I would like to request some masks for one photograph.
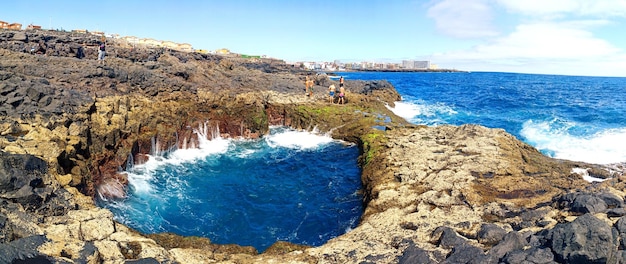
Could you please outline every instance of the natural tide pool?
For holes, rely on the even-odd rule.
[[[99,204],[113,211],[116,220],[144,233],[170,232],[186,236],[201,236],[209,238],[213,243],[253,246],[261,252],[278,240],[314,246],[324,244],[327,240],[345,233],[357,225],[363,212],[360,175],[361,171],[357,162],[359,151],[357,146],[334,140],[329,137],[308,132],[301,132],[281,127],[272,127],[269,135],[257,140],[228,140],[219,138],[201,141],[199,149],[184,149],[152,156],[147,163],[135,166],[128,170],[129,179],[128,198],[121,200],[100,200]],[[198,131],[201,135],[207,131]]]

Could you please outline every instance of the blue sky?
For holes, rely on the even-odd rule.
[[[0,10],[0,20],[27,24],[32,23],[47,28],[71,30],[80,29],[189,43],[197,49],[213,50],[226,47],[234,52],[255,55],[265,55],[291,61],[374,61],[429,60],[440,67],[474,71],[494,71],[573,75],[626,76],[626,0],[363,0],[359,1],[323,0],[270,0],[248,1],[239,0],[217,1],[210,0],[146,1],[70,1],[30,0],[26,1],[6,1]]]

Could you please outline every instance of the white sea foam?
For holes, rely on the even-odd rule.
[[[328,135],[321,135],[315,131],[310,132],[304,131],[299,131],[288,129],[279,132],[265,137],[265,139],[269,146],[274,148],[277,147],[281,147],[295,149],[312,149],[320,146],[324,144],[328,144],[334,140]]]
[[[155,152],[159,155],[148,155],[148,159],[146,163],[133,166],[128,172],[129,185],[132,185],[136,193],[149,193],[153,189],[150,183],[153,179],[156,170],[167,165],[181,165],[203,159],[211,155],[221,154],[226,152],[231,144],[231,140],[221,138],[218,131],[209,132],[206,124],[193,131],[198,135],[199,144],[197,148],[178,149],[166,154]],[[207,139],[208,133],[212,133],[213,140]],[[152,144],[158,146],[158,141],[154,141]]]
[[[390,107],[389,105],[385,106],[395,114],[411,122],[420,123],[431,124],[433,119],[436,119],[437,116],[441,114],[448,115],[453,115],[458,113],[450,107],[444,104],[438,104],[430,105],[422,102],[416,101],[401,101],[399,102],[395,102],[395,107]],[[418,117],[428,117],[428,121],[423,118],[416,118]],[[441,123],[439,122],[433,122],[436,123]]]
[[[538,122],[528,121],[523,124],[523,127],[520,133],[527,141],[538,149],[552,153],[555,158],[586,162],[598,164],[606,164],[617,163],[626,161],[626,128],[612,129],[604,130],[594,134],[581,136],[575,136],[568,133],[568,129],[577,125],[574,123],[568,123],[564,126],[553,125],[553,122]]]
[[[590,176],[587,169],[577,168],[573,168],[572,171],[572,173],[578,174],[582,176],[584,180],[585,180],[591,183],[594,182],[602,182],[606,180],[607,179],[603,179]]]

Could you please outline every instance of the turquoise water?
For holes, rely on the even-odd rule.
[[[334,140],[327,136],[295,131],[284,128],[271,128],[271,135],[259,140],[233,140],[217,139],[201,142],[199,149],[179,150],[152,156],[148,163],[135,166],[128,171],[130,184],[128,198],[121,201],[101,201],[102,205],[112,210],[117,220],[145,233],[171,232],[183,235],[204,236],[219,244],[236,244],[253,246],[261,252],[278,240],[316,246],[355,227],[363,211],[361,194],[360,169],[357,163],[358,147]]]

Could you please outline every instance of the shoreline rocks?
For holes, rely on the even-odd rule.
[[[305,98],[303,81],[308,72],[299,72],[284,65],[248,62],[221,57],[153,49],[131,49],[113,41],[109,48],[115,50],[102,67],[94,60],[74,58],[72,45],[94,41],[88,36],[36,31],[17,36],[15,32],[0,31],[0,200],[0,262],[24,260],[46,263],[309,263],[414,263],[418,262],[469,263],[556,263],[561,262],[624,263],[626,234],[626,210],[624,203],[626,180],[622,171],[597,165],[549,158],[502,130],[472,125],[430,127],[411,125],[386,108],[401,98],[387,81],[348,81],[347,105],[328,104],[324,93]],[[141,234],[115,221],[112,213],[95,205],[94,196],[123,197],[126,180],[121,170],[135,163],[142,163],[150,152],[193,146],[198,139],[193,129],[203,125],[212,130],[218,127],[222,137],[256,138],[266,134],[270,125],[284,125],[299,129],[329,132],[333,137],[358,144],[362,152],[359,161],[363,168],[362,178],[366,209],[357,227],[317,248],[278,242],[261,254],[251,247],[212,244],[208,238],[182,237],[172,234]],[[606,179],[603,183],[589,183],[571,171],[575,168],[586,169],[596,177]],[[29,53],[23,49],[35,41],[43,41],[47,48],[46,55]],[[316,90],[321,91],[334,82],[323,75],[315,75]]]

